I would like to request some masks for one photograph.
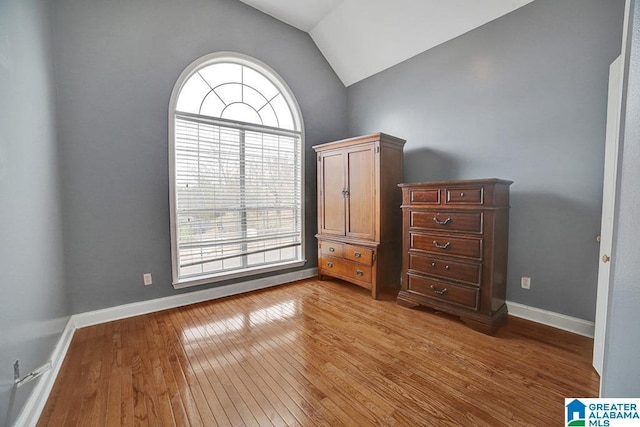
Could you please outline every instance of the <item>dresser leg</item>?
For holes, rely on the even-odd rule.
[[[470,328],[485,334],[490,335],[494,335],[497,330],[499,325],[488,324],[471,319],[461,317],[460,319]]]
[[[508,313],[506,305],[503,305],[500,309],[495,312],[492,316],[485,321],[481,321],[474,319],[464,317],[460,317],[463,322],[469,327],[480,332],[490,335],[494,335],[501,325],[506,321]]]
[[[415,308],[419,306],[420,306],[420,304],[406,298],[405,295],[404,291],[401,290],[398,294],[397,299],[396,301],[398,305],[409,308]]]

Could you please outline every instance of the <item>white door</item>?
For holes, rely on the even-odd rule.
[[[622,57],[620,56],[610,65],[608,98],[605,154],[602,216],[601,222],[599,264],[594,339],[593,365],[597,372],[602,375],[603,360],[608,301],[610,273],[610,260],[612,244],[612,238],[617,167],[621,101],[622,93]]]

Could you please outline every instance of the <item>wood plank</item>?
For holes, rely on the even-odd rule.
[[[64,420],[72,394],[74,390],[71,386],[64,387],[54,387],[51,391],[47,404],[43,409],[39,422],[40,426],[53,425],[60,425]],[[65,378],[69,380],[73,377],[73,371],[80,365],[83,354],[83,347],[86,343],[85,334],[77,330],[71,341],[70,348],[74,348],[73,352],[69,351],[66,356],[59,371],[58,378]]]
[[[358,393],[351,383],[341,380],[333,365],[336,361],[337,352],[331,350],[335,343],[321,342],[318,334],[311,335],[303,328],[299,328],[297,323],[284,322],[280,319],[281,326],[287,330],[295,329],[297,333],[294,340],[290,335],[283,334],[275,339],[289,348],[287,355],[289,364],[296,367],[300,372],[308,372],[313,368],[314,376],[318,378],[317,383],[318,387],[327,397],[322,401],[324,406],[338,402],[345,404],[346,409],[347,424],[366,424],[375,423],[378,419],[372,412],[377,412],[382,419],[387,418],[385,414],[379,412],[381,402],[376,402],[368,406],[364,402],[368,402],[364,397],[370,393],[362,394]],[[319,351],[311,352],[312,348],[320,343],[326,351]],[[277,304],[277,300],[273,300],[274,306]],[[299,345],[301,339],[305,345]],[[387,421],[395,421],[388,417]]]
[[[90,426],[101,426],[105,424],[109,390],[109,382],[100,379],[106,377],[111,368],[113,355],[111,349],[113,345],[114,323],[107,323],[102,325],[102,336],[101,334],[102,345],[96,358],[102,357],[99,361],[99,371],[96,376],[96,392],[92,408],[92,413],[85,415],[87,419],[91,419]],[[86,418],[81,414],[81,419]],[[85,406],[83,402],[83,410]]]
[[[189,315],[192,326],[188,331],[190,344],[195,348],[200,358],[202,370],[200,374],[206,376],[212,385],[221,385],[228,396],[225,412],[232,410],[231,405],[235,408],[235,412],[239,415],[241,419],[231,422],[235,425],[239,423],[252,426],[259,426],[260,424],[250,409],[258,410],[253,400],[229,363],[217,348],[211,349],[207,346],[211,343],[206,333],[206,323],[202,324],[197,316],[198,306],[193,306],[181,311],[182,315]],[[264,413],[258,413],[258,418],[265,423]],[[249,401],[248,405],[245,400]]]
[[[110,353],[107,358],[110,356],[111,363],[104,366],[108,366],[109,374],[103,377],[102,383],[107,385],[107,396],[105,420],[105,425],[111,427],[116,427],[120,426],[122,407],[122,379],[124,366],[123,368],[122,345],[122,322],[112,322],[113,333],[111,337],[111,344]]]
[[[194,327],[185,323],[185,319],[182,316],[182,310],[172,311],[171,323],[168,323],[172,334],[177,338],[176,353],[178,357],[179,364],[181,365],[187,381],[196,407],[202,418],[202,423],[207,426],[212,425],[223,425],[234,420],[228,418],[229,414],[229,408],[225,411],[218,396],[212,386],[208,377],[202,374],[203,370],[199,356],[197,352],[198,348],[191,343],[195,341],[190,331]],[[189,402],[184,402],[185,406]]]
[[[259,377],[251,377],[243,368],[242,363],[245,359],[246,348],[237,349],[234,344],[235,340],[225,339],[219,339],[228,333],[219,323],[210,321],[210,317],[204,313],[204,307],[200,306],[193,314],[203,326],[207,344],[209,344],[209,352],[213,351],[212,357],[217,357],[222,368],[226,370],[237,389],[246,407],[253,416],[260,426],[272,424],[277,425],[283,425],[284,421],[264,394],[258,381]]]
[[[338,408],[332,411],[327,411],[326,392],[322,389],[327,387],[319,376],[301,374],[299,370],[291,363],[290,354],[293,350],[277,338],[281,335],[291,331],[281,331],[269,334],[269,339],[260,339],[260,333],[256,339],[252,339],[245,345],[257,344],[255,348],[262,357],[271,358],[271,363],[281,367],[280,374],[302,395],[307,394],[303,404],[308,403],[313,409],[313,422],[322,425],[348,425],[353,424],[353,420],[343,411]],[[256,324],[264,322],[268,312],[272,307],[268,306],[250,313],[249,319],[252,331],[258,331]],[[229,314],[234,312],[235,307],[227,308]],[[241,342],[247,338],[238,337]],[[220,306],[224,309],[227,305],[223,304]]]
[[[120,371],[120,378],[119,382],[120,386],[120,423],[122,426],[134,424],[134,405],[135,407],[134,395],[131,357],[130,355],[131,351],[129,347],[131,340],[128,338],[134,333],[130,319],[123,319],[121,326],[121,334],[122,348],[121,357],[122,359]]]
[[[178,391],[179,389],[181,403],[185,410],[189,422],[185,425],[200,426],[204,426],[203,420],[208,418],[214,419],[207,403],[205,414],[201,415],[196,403],[196,397],[187,378],[186,372],[190,369],[189,363],[181,352],[182,348],[175,337],[171,322],[168,318],[171,312],[164,312],[163,315],[158,317],[158,328],[159,338],[163,344],[169,366],[165,367],[168,371],[164,375],[173,375]],[[180,362],[184,360],[184,365]]]
[[[563,397],[597,397],[599,378],[590,365],[593,340],[520,319],[510,318],[494,337],[471,330],[456,318],[428,309],[407,309],[396,304],[393,294],[383,294],[380,300],[372,300],[367,291],[340,281],[307,280],[274,288],[80,329],[75,335],[38,425],[198,425],[317,425],[321,426],[358,425],[554,425],[563,422]]]
[[[180,390],[170,363],[171,352],[165,348],[160,331],[158,320],[161,315],[153,315],[153,321],[148,323],[147,330],[147,338],[151,352],[157,356],[157,362],[154,366],[154,373],[157,382],[164,381],[166,388],[166,392],[170,407],[172,419],[175,425],[189,425],[189,420],[182,401]]]
[[[125,323],[128,328],[128,333],[123,336],[124,345],[124,361],[128,369],[130,381],[130,389],[133,399],[133,424],[140,425],[149,425],[151,420],[157,421],[154,405],[147,406],[147,403],[144,374],[143,359],[145,355],[140,346],[138,327],[136,318],[129,318]],[[124,406],[130,403],[123,400]]]
[[[145,388],[149,390],[153,390],[153,393],[145,393],[148,402],[152,402],[157,418],[156,423],[165,426],[175,425],[175,423],[167,386],[160,366],[159,353],[155,347],[153,337],[149,337],[152,328],[151,327],[155,322],[155,316],[149,316],[145,318],[136,317],[139,333],[138,337],[141,350],[147,357],[143,358],[143,371],[146,384]]]
[[[55,426],[64,425],[77,425],[79,413],[77,404],[83,400],[83,392],[84,388],[87,383],[87,371],[90,361],[90,354],[92,353],[98,331],[98,327],[90,328],[82,329],[76,332],[78,340],[75,335],[72,343],[78,350],[80,357],[70,356],[74,361],[68,365],[66,371],[72,380],[67,389],[64,398],[60,400],[60,406],[59,411],[54,410],[51,418],[47,425]]]

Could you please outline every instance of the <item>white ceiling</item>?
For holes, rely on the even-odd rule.
[[[312,38],[344,84],[348,86],[484,24],[529,3],[534,0],[311,0],[240,0],[245,3],[310,34]]]

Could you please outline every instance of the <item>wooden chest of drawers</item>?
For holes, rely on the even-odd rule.
[[[400,184],[403,194],[402,210],[403,214],[403,252],[402,287],[397,300],[399,304],[411,307],[422,305],[459,316],[469,326],[485,333],[493,333],[507,317],[505,301],[508,243],[509,203],[509,185],[513,182],[496,179],[443,182]]]

